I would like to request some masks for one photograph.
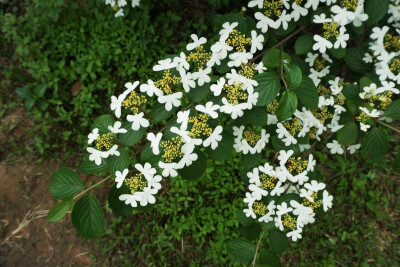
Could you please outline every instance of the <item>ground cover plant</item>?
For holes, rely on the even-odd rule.
[[[329,211],[338,194],[340,203],[351,202],[345,208],[356,210],[363,204],[378,218],[388,218],[389,211],[380,209],[380,204],[388,207],[394,204],[375,190],[366,191],[364,185],[374,174],[362,175],[352,182],[368,201],[355,203],[353,198],[332,190],[346,185],[344,174],[352,174],[361,167],[346,161],[356,157],[363,163],[394,159],[394,168],[399,161],[398,152],[392,153],[385,159],[392,140],[395,144],[399,130],[395,123],[400,114],[398,57],[400,45],[398,35],[398,3],[387,1],[377,7],[375,1],[251,1],[240,12],[215,17],[216,34],[207,39],[194,33],[184,49],[158,62],[149,76],[139,82],[133,79],[111,97],[111,115],[103,115],[95,119],[88,141],[88,156],[78,168],[84,174],[99,174],[99,183],[85,185],[72,169],[62,168],[54,174],[50,189],[51,195],[62,201],[51,210],[48,217],[50,221],[60,220],[71,208],[72,223],[80,234],[87,237],[96,237],[102,234],[105,222],[101,205],[91,191],[111,179],[115,182],[108,194],[106,209],[118,215],[134,215],[135,222],[146,219],[138,214],[161,216],[150,232],[169,232],[156,238],[172,252],[158,259],[163,264],[177,259],[198,264],[231,264],[231,260],[250,265],[280,265],[280,256],[291,243],[295,250],[286,254],[296,255],[296,248],[309,233],[316,240],[322,236],[328,237],[327,241],[334,246],[339,240],[325,231],[341,231],[340,241],[348,239],[346,230],[324,225],[321,230],[318,220],[327,224],[335,214]],[[194,206],[201,212],[205,195],[212,201],[223,197],[230,204],[223,211],[206,208],[202,217],[192,213],[179,213]],[[382,257],[364,258],[357,253],[349,258],[339,261],[334,253],[322,258],[321,264],[368,262],[387,263]],[[119,233],[126,245],[134,239],[124,238],[130,225],[120,226],[121,218],[115,220],[107,234]],[[343,172],[334,182],[319,164],[325,164]],[[146,247],[136,249],[138,262],[158,262],[144,252]],[[204,192],[193,187],[204,179],[227,181],[221,185],[215,180]],[[204,259],[199,253],[205,253],[191,244],[209,243],[211,250]],[[380,244],[367,243],[373,247],[363,247],[356,251],[368,254]],[[304,264],[313,256],[300,252],[300,258]],[[159,228],[167,220],[172,229]],[[395,257],[395,250],[385,250],[385,254]],[[358,236],[357,230],[350,233],[350,239]],[[347,211],[333,217],[338,221]],[[181,204],[167,208],[174,200]],[[221,195],[210,193],[213,186]],[[294,259],[281,257],[286,264]],[[172,241],[182,240],[179,248]],[[210,239],[210,233],[218,233],[216,237]],[[327,157],[326,152],[339,155]],[[109,245],[114,253],[116,244]],[[377,227],[367,225],[372,232]],[[394,229],[392,222],[387,228]],[[151,248],[161,252],[160,247]]]

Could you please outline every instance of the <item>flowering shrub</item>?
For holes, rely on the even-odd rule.
[[[80,165],[80,171],[87,174],[108,172],[109,176],[86,189],[78,174],[67,168],[62,168],[55,173],[50,188],[52,195],[62,201],[49,212],[49,221],[61,219],[72,208],[72,222],[79,233],[87,237],[96,237],[102,233],[104,226],[102,209],[95,196],[87,191],[110,179],[116,181],[108,196],[109,207],[118,215],[130,214],[134,210],[153,205],[165,179],[199,179],[205,171],[208,158],[220,161],[231,159],[233,150],[243,163],[242,174],[250,184],[243,200],[246,206],[238,215],[239,222],[253,235],[259,236],[256,245],[244,238],[232,240],[227,243],[228,254],[236,261],[244,263],[279,265],[279,255],[288,247],[288,239],[294,242],[302,238],[308,224],[315,223],[318,213],[328,211],[332,206],[333,199],[316,168],[317,163],[312,153],[321,144],[333,154],[355,154],[359,149],[366,160],[378,161],[382,159],[389,149],[387,132],[377,126],[385,126],[391,131],[400,131],[392,125],[392,120],[400,120],[400,100],[396,100],[400,79],[400,39],[398,27],[400,18],[399,1],[355,0],[253,0],[248,3],[249,10],[236,14],[223,15],[217,22],[220,32],[210,40],[193,34],[184,51],[158,62],[153,68],[155,80],[127,82],[124,90],[112,97],[110,107],[112,114],[101,116],[95,119],[92,132],[88,136],[88,158]],[[260,242],[268,235],[269,248]],[[81,197],[74,205],[74,199]]]

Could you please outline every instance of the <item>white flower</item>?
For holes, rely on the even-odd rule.
[[[347,46],[347,42],[349,39],[349,34],[346,33],[346,29],[343,25],[340,29],[340,35],[338,36],[334,45],[334,48],[337,49],[340,47],[345,48]]]
[[[316,160],[314,159],[312,154],[310,154],[308,160],[307,171],[312,171],[310,172],[314,171],[314,168],[316,164]],[[308,145],[307,145],[305,146],[310,146]]]
[[[220,39],[223,40],[224,43],[227,38],[228,40],[229,35],[234,29],[238,24],[237,22],[233,22],[231,25],[229,22],[226,22],[222,25],[223,29],[221,29],[219,33],[220,35]]]
[[[210,75],[212,69],[211,68],[208,68],[204,69],[199,69],[198,72],[193,73],[192,76],[195,79],[197,79],[199,87],[200,86],[201,86],[205,83],[209,83],[211,80],[209,76],[209,73]]]
[[[288,24],[292,17],[290,14],[286,14],[286,10],[283,10],[283,11],[279,17],[275,22],[274,28],[276,29],[280,27],[282,24],[282,26],[285,31],[288,27]]]
[[[180,69],[179,71],[181,78],[182,85],[186,93],[188,93],[189,92],[191,88],[195,88],[196,87],[196,83],[192,73],[188,72],[186,73],[184,69]]]
[[[222,140],[222,136],[221,134],[223,130],[222,126],[217,126],[213,131],[209,137],[205,140],[204,139],[203,146],[206,147],[207,147],[211,145],[211,147],[214,151],[218,146],[218,142]]]
[[[247,103],[242,103],[235,105],[232,104],[228,102],[228,101],[225,97],[221,99],[223,104],[220,108],[220,111],[225,113],[227,114],[231,114],[232,119],[235,119],[239,117],[243,116],[244,112],[243,111],[249,108]]]
[[[119,188],[123,185],[122,184],[124,181],[127,175],[129,170],[127,168],[125,169],[124,169],[122,173],[120,171],[116,171],[115,176],[116,176],[115,178],[115,182],[117,183],[116,187]]]
[[[121,127],[121,122],[119,121],[117,121],[115,122],[113,128],[112,126],[108,126],[108,129],[112,132],[116,134],[121,133],[126,133],[127,131],[126,129],[122,128]]]
[[[334,154],[343,154],[344,152],[343,148],[341,146],[338,142],[337,140],[333,140],[333,142],[331,143],[327,143],[327,148],[329,148],[331,153]]]
[[[141,197],[140,204],[141,206],[145,206],[148,204],[154,204],[156,199],[155,198],[153,195],[154,195],[159,191],[156,189],[150,187],[150,186],[146,186],[148,187],[144,188],[143,192],[137,192]]]
[[[373,58],[369,53],[365,53],[363,59],[365,63],[371,63],[373,62]]]
[[[272,215],[276,214],[275,213],[275,207],[276,209],[275,202],[274,200],[273,200],[268,204],[267,208],[268,212],[263,216],[258,219],[259,222],[263,222],[267,223],[271,221],[273,221],[273,219]]]
[[[324,189],[323,196],[323,208],[325,212],[330,208],[332,207],[332,204],[333,196],[329,195],[329,193],[325,190]]]
[[[106,151],[102,151],[95,149],[91,147],[88,147],[87,150],[90,153],[89,158],[90,161],[94,161],[96,165],[100,165],[102,160],[102,158],[107,158],[109,155],[110,154]]]
[[[361,144],[356,144],[354,145],[348,146],[347,149],[350,153],[350,154],[354,154],[359,148],[360,150]]]
[[[134,7],[139,6],[140,2],[140,0],[132,0],[132,7]]]
[[[163,60],[158,61],[158,65],[156,65],[153,67],[153,71],[160,71],[168,69],[175,68],[177,65],[178,64],[171,59],[172,58],[168,58]]]
[[[159,144],[161,140],[163,134],[162,133],[162,132],[156,134],[158,135],[154,135],[154,133],[150,133],[152,132],[148,133],[147,138],[151,143],[150,148],[151,146],[153,154],[158,155],[160,153],[159,148]]]
[[[150,163],[146,163],[143,165],[142,165],[138,163],[136,165],[135,163],[135,168],[142,174],[143,174],[146,179],[150,177],[153,177],[156,173],[156,169],[152,167]]]
[[[247,64],[249,60],[253,58],[253,54],[245,51],[241,52],[236,52],[229,55],[229,59],[232,60],[228,62],[228,66],[231,67],[240,67],[242,63],[243,64]]]
[[[209,101],[210,102],[207,102],[205,106],[201,105],[198,105],[194,108],[199,111],[207,114],[211,116],[210,117],[214,119],[218,118],[218,112],[217,114],[216,110],[219,110],[220,106],[218,105],[214,105],[213,102]]]
[[[190,146],[189,151],[188,150],[185,154],[185,150],[183,145],[182,150],[184,153],[184,154],[181,160],[179,161],[178,166],[179,169],[186,167],[184,166],[189,166],[195,161],[198,159],[198,155],[196,153],[192,153],[194,147],[192,146]]]
[[[287,151],[281,150],[280,149],[278,157],[279,163],[281,166],[285,165],[289,158],[293,155],[294,151],[292,150]]]
[[[370,125],[362,123],[361,121],[360,124],[360,129],[365,132],[371,127]]]
[[[149,97],[152,97],[154,95],[159,96],[163,95],[163,94],[162,90],[161,90],[155,86],[153,81],[149,79],[147,82],[147,84],[143,84],[140,86],[140,90],[141,92],[145,92]]]
[[[324,189],[327,186],[323,183],[318,183],[318,181],[314,180],[312,180],[311,183],[308,183],[304,184],[304,187],[314,192],[317,192]]]
[[[361,110],[365,113],[370,117],[375,118],[381,116],[381,112],[376,109],[374,109],[370,112],[367,108],[363,107],[359,107],[360,111]]]
[[[193,43],[191,43],[187,44],[186,48],[189,52],[190,51],[201,45],[205,44],[207,41],[208,40],[204,37],[198,38],[199,37],[195,34],[192,34],[191,37],[193,41]]]
[[[292,144],[297,144],[297,139],[292,136],[283,125],[282,123],[277,123],[277,127],[276,132],[278,134],[278,138],[282,140],[285,144],[285,146],[289,146]]]
[[[115,14],[116,19],[118,17],[123,17],[124,15],[123,9],[121,7]]]
[[[119,200],[126,202],[124,203],[133,207],[137,207],[137,202],[140,202],[142,200],[142,196],[138,194],[140,192],[136,192],[133,194],[123,194],[119,196]]]
[[[111,99],[110,109],[113,111],[115,110],[115,116],[118,118],[120,118],[121,114],[121,109],[122,103],[125,99],[128,94],[136,88],[139,84],[139,82],[137,81],[133,83],[133,84],[129,82],[125,84],[125,87],[127,87],[127,91],[126,89],[122,94],[118,96],[118,99],[116,96],[112,96]]]
[[[315,43],[312,48],[314,49],[312,50],[317,50],[321,53],[325,53],[327,49],[331,49],[333,47],[332,43],[328,40],[322,37],[317,34],[315,36],[314,34],[314,39]]]
[[[302,233],[302,228],[297,228],[297,229],[286,233],[287,238],[288,237],[291,237],[293,242],[297,241],[297,240],[302,238],[301,231]]]
[[[258,21],[256,27],[260,29],[263,33],[265,33],[267,32],[269,27],[274,28],[276,28],[276,24],[275,21],[267,17],[262,13],[261,12],[257,12],[256,14],[255,12],[255,17]]]
[[[179,169],[177,163],[165,163],[161,161],[158,164],[161,169],[163,169],[162,174],[165,177],[171,176],[172,177],[176,177],[178,174],[176,170]]]
[[[190,66],[186,59],[186,57],[185,53],[181,52],[180,54],[181,55],[174,58],[173,61],[176,65],[178,70],[184,69],[189,70]]]
[[[343,8],[337,5],[336,5],[332,7],[331,8],[331,12],[336,14],[333,18],[335,22],[337,22],[341,25],[343,26],[349,23],[355,19],[355,13],[351,11],[349,11],[345,8]]]
[[[182,92],[177,92],[169,95],[165,95],[158,97],[158,102],[162,104],[165,104],[165,109],[168,111],[172,110],[173,106],[175,107],[179,107],[181,104],[180,99],[182,98],[183,94]]]
[[[326,14],[324,13],[319,14],[321,15],[315,15],[313,19],[313,22],[318,24],[327,23],[333,22],[331,18],[326,18]]]
[[[320,0],[308,0],[304,7],[307,8],[312,7],[313,10],[316,10],[319,4]]]
[[[248,7],[252,8],[253,7],[257,6],[259,9],[263,8],[263,6],[264,0],[252,0],[248,3]]]
[[[314,53],[308,52],[307,55],[307,59],[306,57],[305,62],[307,62],[308,63],[310,67],[314,66],[314,63],[315,61],[318,57],[318,53],[312,54]]]
[[[396,84],[393,82],[381,81],[382,86],[378,88],[378,89],[373,92],[375,96],[376,95],[377,95],[387,91],[390,91],[394,93],[394,94],[398,94],[400,93],[399,89],[397,89],[395,88]]]
[[[249,189],[252,193],[253,197],[257,200],[261,200],[263,196],[267,196],[268,195],[268,191],[265,190],[253,184],[250,184],[249,187]]]
[[[152,187],[153,189],[157,190],[157,193],[160,188],[161,190],[161,183],[160,183],[162,179],[163,178],[159,175],[155,175],[155,176],[146,177],[147,183],[148,183],[148,187]]]
[[[99,136],[99,129],[97,128],[95,128],[91,131],[93,132],[89,134],[88,137],[88,144],[90,144],[94,142]]]
[[[221,93],[224,87],[226,81],[222,76],[217,82],[217,84],[210,85],[212,86],[210,88],[211,90],[215,96],[219,96]]]
[[[251,33],[251,48],[250,52],[253,54],[258,50],[262,50],[263,48],[264,36],[262,35],[257,35],[257,32],[253,30]]]
[[[262,73],[267,70],[267,67],[264,67],[264,65],[262,61],[258,64],[257,65],[255,69],[258,73]]]
[[[135,115],[129,115],[127,116],[127,120],[130,122],[132,122],[132,130],[136,131],[140,129],[142,127],[147,128],[150,124],[148,120],[144,118],[143,119],[144,114],[145,113],[141,112]]]
[[[292,6],[293,10],[291,13],[291,15],[294,21],[298,21],[299,20],[301,16],[306,16],[308,13],[308,9],[300,6],[293,2]]]
[[[248,203],[248,208],[243,210],[244,214],[245,212],[246,217],[253,217],[251,218],[256,219],[256,215],[253,210],[253,205],[256,199],[253,197],[251,193],[247,192],[245,197],[244,200],[245,203]]]
[[[190,114],[190,110],[185,110],[187,111],[179,111],[177,115],[177,123],[180,123],[181,125],[181,129],[182,129],[186,130],[189,119]]]

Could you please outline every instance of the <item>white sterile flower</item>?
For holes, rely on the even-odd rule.
[[[116,171],[115,176],[116,176],[115,181],[117,183],[116,187],[119,188],[121,187],[129,171],[127,168],[125,169],[124,169],[122,173],[120,171]]]
[[[318,181],[314,180],[313,180],[309,183],[304,184],[304,187],[314,192],[317,192],[321,190],[325,189],[326,185],[323,183],[319,183]]]
[[[160,151],[159,148],[159,144],[163,135],[162,132],[158,133],[156,134],[158,135],[154,135],[154,133],[150,132],[149,134],[148,132],[147,139],[151,142],[150,146],[152,149],[153,154],[158,155],[159,155]]]
[[[324,38],[317,34],[315,36],[314,34],[314,39],[315,43],[312,48],[314,49],[312,50],[317,50],[321,53],[325,53],[327,49],[331,49],[333,46],[333,44],[328,40]]]
[[[331,143],[327,143],[327,148],[330,149],[330,153],[335,154],[343,154],[344,152],[344,151],[342,147],[338,142],[337,140],[333,140],[333,142]]]
[[[295,242],[300,239],[302,238],[301,231],[302,233],[302,228],[297,228],[297,229],[286,233],[287,238],[288,237],[291,237],[293,242]]]
[[[275,21],[267,17],[262,13],[261,12],[257,12],[256,14],[255,12],[255,17],[258,21],[256,25],[256,27],[260,29],[263,33],[265,33],[267,32],[269,27],[274,28],[276,28],[276,24]]]
[[[247,4],[249,5],[247,6],[251,8],[256,6],[261,9],[262,7],[263,9],[263,6],[264,0],[252,0]]]
[[[340,86],[339,84],[341,81],[342,80],[338,77],[337,77],[333,80],[329,80],[328,83],[329,83],[332,94],[337,95],[342,91],[343,87],[344,86]]]
[[[192,162],[197,160],[198,156],[196,153],[191,153],[194,151],[195,147],[201,145],[203,141],[199,138],[190,138],[189,136],[189,138],[186,142],[182,147],[181,150],[184,154],[183,158],[182,158],[178,164],[179,166],[179,168],[183,168],[185,165],[188,166],[192,164]]]
[[[299,146],[300,152],[304,152],[306,150],[310,149],[311,145],[307,144],[299,144]]]
[[[283,125],[282,123],[277,123],[277,127],[276,132],[278,134],[278,138],[282,140],[285,144],[285,146],[289,146],[292,144],[297,144],[297,139],[292,136]]]
[[[292,10],[291,15],[294,21],[298,21],[299,20],[301,16],[306,16],[308,13],[308,9],[300,6],[295,2],[293,2],[292,6],[293,12]]]
[[[365,63],[371,63],[373,62],[373,58],[369,53],[365,53],[363,59]]]
[[[264,36],[260,34],[261,35],[257,35],[257,33],[254,29],[251,33],[251,49],[250,51],[253,55],[257,50],[262,50],[263,48]]]
[[[361,110],[368,115],[368,116],[373,118],[381,116],[381,112],[376,109],[374,109],[371,111],[370,112],[367,108],[363,107],[359,107],[360,111]]]
[[[360,2],[361,2],[360,0],[357,9],[355,11],[355,17],[353,21],[353,25],[356,27],[360,27],[362,24],[362,22],[366,21],[368,19],[368,15],[364,13],[364,7],[363,2],[361,5]]]
[[[310,172],[314,171],[314,168],[316,164],[316,160],[314,159],[312,154],[310,154],[308,160],[307,171],[312,171]]]
[[[119,146],[115,145],[112,147],[107,151],[108,155],[113,156],[111,155],[120,156],[120,154],[118,150],[117,151],[118,147]]]
[[[256,219],[256,215],[253,210],[253,205],[256,199],[255,199],[251,193],[247,192],[243,201],[248,204],[248,208],[243,210],[244,214],[245,212],[246,217],[253,217],[251,218]]]
[[[272,215],[276,214],[275,213],[275,207],[276,209],[275,202],[274,200],[273,200],[268,204],[267,208],[268,212],[263,216],[258,219],[259,222],[263,222],[267,223],[271,221],[273,221],[273,219]]]
[[[172,177],[176,177],[178,174],[176,170],[180,168],[178,168],[178,163],[165,163],[161,161],[158,164],[161,169],[163,169],[162,174],[162,176],[166,177],[170,176]]]
[[[211,68],[208,68],[204,69],[199,69],[198,72],[192,73],[192,77],[197,80],[199,86],[201,86],[205,83],[209,83],[211,80],[209,76],[212,70]]]
[[[231,25],[229,22],[225,22],[222,26],[223,30],[222,28],[219,33],[220,37],[220,41],[221,39],[224,43],[227,38],[228,40],[229,35],[234,29],[234,28],[238,26],[238,22],[233,22]]]
[[[280,180],[275,186],[273,190],[271,191],[270,195],[273,196],[279,196],[284,193],[285,189],[286,188],[282,186],[282,181]]]
[[[252,172],[248,172],[247,175],[249,179],[249,183],[252,184],[254,184],[258,186],[260,185],[259,172],[259,168],[255,167],[256,168],[253,168]]]
[[[393,82],[381,81],[382,86],[378,88],[378,89],[373,92],[375,96],[376,95],[377,95],[387,91],[390,91],[394,93],[394,94],[398,94],[400,93],[399,89],[397,89],[395,88],[396,84]]]
[[[156,200],[154,196],[156,193],[157,195],[158,190],[150,187],[151,186],[148,186],[144,188],[143,192],[137,192],[137,194],[141,196],[140,204],[141,206],[145,206],[148,204],[154,204]]]
[[[347,150],[351,153],[349,154],[354,154],[356,151],[360,149],[361,145],[362,144],[357,144],[349,146],[348,145]]]
[[[258,73],[262,73],[267,70],[267,67],[265,67],[262,61],[255,67],[255,69]]]
[[[281,150],[280,149],[279,154],[277,159],[279,160],[280,167],[281,166],[285,165],[289,158],[293,155],[294,151],[292,150],[287,151]]]
[[[328,98],[323,97],[325,96],[320,96],[319,99],[318,107],[320,108],[324,106],[333,106],[334,104],[334,98],[332,96]]]
[[[293,214],[297,216],[297,225],[302,227],[302,226],[315,222],[315,214],[312,209],[301,204],[294,200],[290,200],[290,205],[294,208],[293,213]]]
[[[140,90],[141,92],[145,92],[149,97],[152,97],[154,95],[159,96],[163,95],[163,94],[162,90],[161,90],[155,86],[153,81],[149,79],[147,82],[147,84],[143,84],[140,86]]]
[[[318,57],[318,53],[312,54],[314,53],[308,52],[307,54],[307,58],[305,59],[306,60],[304,61],[308,63],[310,67],[314,66],[315,61]]]
[[[183,141],[186,143],[190,142],[191,138],[189,135],[189,131],[187,131],[186,127],[183,125],[182,124],[180,128],[173,126],[170,130],[171,132],[176,134],[182,137]]]
[[[232,60],[228,62],[228,66],[231,67],[240,67],[242,63],[243,64],[247,64],[249,60],[253,58],[253,54],[249,52],[243,51],[241,52],[236,52],[229,55],[229,59]]]
[[[126,0],[117,0],[117,4],[119,7],[123,7],[123,6],[127,5],[127,4]]]
[[[172,110],[173,107],[178,107],[182,104],[181,103],[180,99],[182,98],[183,94],[182,92],[177,92],[169,95],[165,95],[158,97],[158,102],[162,104],[165,104],[165,109],[168,111]]]
[[[306,4],[305,3],[305,8],[313,7],[311,8],[314,10],[316,10],[318,7],[320,0],[308,0]]]
[[[188,72],[187,73],[184,69],[180,69],[179,71],[181,79],[182,85],[186,93],[189,93],[191,88],[195,88],[196,87],[196,83],[192,73]]]
[[[219,96],[221,93],[224,87],[226,81],[225,78],[221,77],[217,82],[217,84],[210,85],[212,86],[210,88],[211,90],[215,96]]]
[[[190,110],[185,110],[187,111],[179,111],[177,115],[177,123],[180,123],[181,125],[181,127],[179,128],[186,130],[189,119],[190,114]]]
[[[282,24],[282,26],[285,31],[288,27],[288,24],[292,18],[291,14],[286,14],[286,10],[283,10],[283,11],[279,17],[275,22],[275,26],[274,24],[275,29],[279,28]]]
[[[143,174],[146,179],[150,177],[153,177],[156,173],[156,169],[152,167],[150,163],[146,163],[143,165],[139,164],[135,164],[135,168],[142,174]]]
[[[156,65],[153,67],[153,71],[160,71],[168,69],[175,68],[177,65],[178,64],[171,59],[172,58],[168,58],[163,60],[158,61],[158,65]]]
[[[181,52],[180,55],[174,58],[173,61],[176,65],[177,70],[186,69],[184,70],[189,70],[190,66],[186,59],[186,57],[185,53]]]
[[[102,158],[107,158],[109,155],[110,154],[106,151],[102,151],[95,149],[91,147],[88,147],[87,150],[88,151],[90,155],[89,154],[89,159],[90,161],[94,161],[96,165],[100,165],[102,160]]]
[[[233,47],[229,45],[224,41],[226,40],[220,40],[211,46],[211,50],[213,53],[212,58],[213,56],[213,55],[217,55],[218,60],[217,61],[225,59],[227,56],[228,52],[233,50]],[[219,63],[216,64],[219,65]]]
[[[313,22],[317,24],[328,23],[332,22],[332,19],[331,18],[327,18],[325,13],[321,13],[320,15],[315,15],[313,19]]]
[[[365,132],[369,131],[368,130],[371,126],[367,124],[365,124],[361,122],[360,123],[360,129]]]
[[[134,7],[139,6],[141,0],[132,0],[132,7]]]
[[[195,34],[192,34],[191,37],[193,41],[193,43],[191,43],[187,44],[186,48],[189,52],[190,51],[201,45],[205,44],[207,41],[208,40],[204,37],[198,38],[199,37]]]
[[[210,117],[214,119],[218,118],[218,113],[215,111],[219,110],[220,106],[218,105],[214,105],[213,102],[210,101],[206,103],[205,106],[201,105],[198,105],[194,108],[199,111],[207,114],[211,116]]]
[[[301,198],[305,198],[309,200],[310,202],[314,202],[314,198],[313,200],[312,196],[314,192],[311,190],[307,190],[303,188],[301,188],[300,191],[299,195]]]
[[[340,47],[345,48],[347,46],[347,42],[349,39],[349,34],[346,33],[346,29],[343,25],[341,28],[340,26],[340,35],[338,36],[334,45],[334,48],[337,49]]]
[[[289,212],[293,211],[293,208],[288,206],[286,202],[284,202],[279,205],[277,205],[277,209],[276,213],[278,217],[277,217],[275,222],[276,222],[275,226],[279,228],[282,232],[284,229],[281,218],[282,216],[283,215]]]
[[[89,134],[88,137],[88,144],[92,144],[99,136],[99,129],[97,128],[95,128],[91,131],[93,132]]]
[[[329,195],[329,193],[325,190],[324,189],[323,196],[323,208],[325,212],[330,208],[332,207],[333,196]]]
[[[218,146],[218,143],[222,140],[222,136],[221,134],[223,130],[222,126],[217,126],[213,131],[209,137],[205,140],[204,139],[203,146],[206,147],[207,147],[211,145],[211,147],[214,151]]]
[[[123,17],[124,15],[123,9],[121,8],[115,13],[115,17],[118,18],[119,17]]]
[[[121,133],[125,133],[128,131],[126,130],[127,129],[121,128],[121,123],[120,121],[116,121],[114,124],[114,126],[108,126],[108,129],[112,132],[116,134]]]
[[[123,194],[119,196],[119,200],[124,201],[126,205],[131,205],[133,207],[138,207],[137,202],[140,202],[142,200],[142,196],[138,194],[140,192],[136,192],[133,194]]]
[[[225,97],[221,99],[223,104],[220,108],[220,111],[225,113],[227,114],[231,114],[232,119],[235,119],[244,115],[244,110],[248,109],[248,104],[246,103],[239,103],[241,104],[234,105],[228,102],[228,101]]]
[[[312,68],[310,70],[311,74],[307,77],[311,78],[316,87],[318,86],[321,81],[321,79],[319,79],[319,75],[320,77],[319,73]]]
[[[261,200],[263,196],[267,196],[269,192],[253,184],[250,184],[249,187],[249,189],[253,196],[256,200]]]
[[[145,113],[141,112],[135,115],[127,115],[127,120],[130,122],[132,122],[132,130],[136,131],[140,129],[141,127],[146,128],[150,125],[149,121],[145,118],[143,118]]]
[[[147,177],[146,178],[148,184],[148,187],[152,187],[154,189],[158,192],[161,188],[162,187],[160,182],[162,181],[162,176],[158,175],[153,176]]]
[[[337,5],[334,6],[329,10],[336,15],[333,16],[334,21],[339,23],[339,24],[343,26],[349,23],[355,19],[355,13],[351,11],[349,11],[345,8],[343,8]]]
[[[122,103],[125,99],[127,95],[135,89],[139,84],[139,82],[137,81],[133,83],[133,84],[129,82],[125,84],[125,86],[127,89],[122,94],[118,96],[118,99],[116,96],[112,96],[111,99],[110,109],[113,111],[115,111],[115,116],[118,118],[120,118],[121,114],[121,109]]]

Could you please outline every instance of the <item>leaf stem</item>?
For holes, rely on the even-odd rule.
[[[400,130],[389,125],[379,120],[377,120],[375,121],[395,131],[399,133],[400,133]]]
[[[75,199],[86,193],[88,191],[104,182],[112,177],[111,175],[109,176],[95,184],[86,189],[74,197],[73,199]]]
[[[255,254],[252,262],[252,266],[254,267],[255,265],[257,254],[260,247],[260,244],[263,237],[266,231],[266,229],[264,229],[258,241],[256,248]]]
[[[281,74],[281,78],[285,86],[287,92],[288,90],[289,92],[285,78],[284,72],[283,68],[284,70],[284,61],[283,48],[281,44],[280,48],[281,52],[281,65],[280,70]]]

